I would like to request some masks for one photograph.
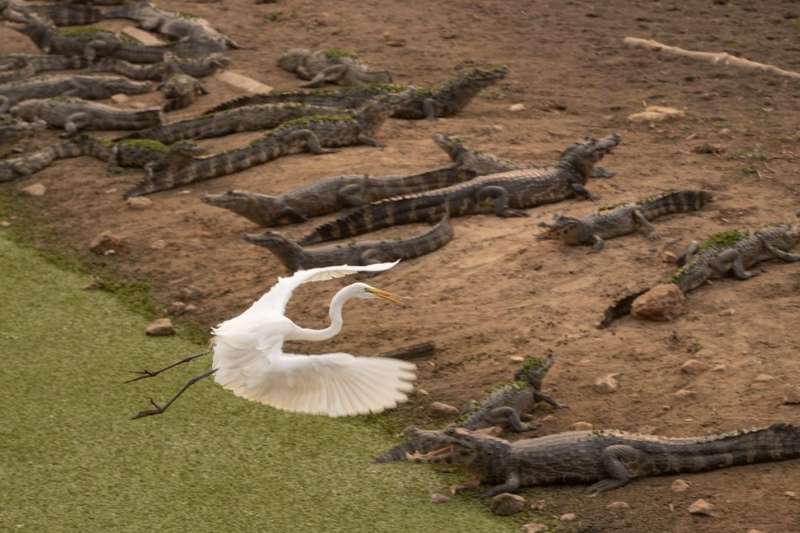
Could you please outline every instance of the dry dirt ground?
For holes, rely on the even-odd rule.
[[[671,323],[647,323],[625,318],[609,331],[594,326],[613,297],[663,278],[674,268],[661,257],[713,232],[790,220],[798,204],[798,81],[623,48],[624,36],[651,38],[688,49],[727,52],[800,71],[800,5],[791,1],[485,1],[425,2],[280,0],[277,4],[255,6],[252,0],[226,0],[211,4],[163,0],[162,6],[201,15],[251,49],[232,52],[233,69],[280,89],[296,88],[298,81],[275,66],[276,57],[287,47],[333,47],[356,51],[370,66],[392,70],[397,81],[430,84],[446,80],[456,68],[491,63],[508,65],[511,74],[456,117],[434,121],[389,121],[379,134],[386,148],[357,147],[322,156],[298,155],[184,189],[153,195],[154,207],[141,212],[126,208],[119,194],[140,178],[137,172],[110,177],[101,164],[85,159],[59,162],[27,182],[5,186],[13,191],[37,181],[48,187],[45,197],[21,200],[33,208],[52,235],[46,245],[78,250],[89,258],[88,242],[102,230],[122,235],[128,245],[122,254],[94,260],[129,278],[151,282],[164,305],[181,298],[182,288],[197,290],[195,321],[208,326],[239,312],[286,271],[270,254],[241,240],[241,233],[258,229],[244,219],[200,202],[201,194],[235,188],[275,194],[336,174],[361,173],[380,175],[423,170],[448,163],[430,139],[434,132],[457,134],[473,146],[514,160],[548,164],[571,142],[585,135],[622,134],[623,144],[602,164],[619,172],[615,179],[591,181],[588,188],[606,203],[632,200],[668,189],[700,187],[715,191],[716,202],[699,214],[676,216],[658,223],[661,242],[632,236],[609,241],[603,254],[534,240],[538,224],[556,213],[583,214],[598,205],[577,200],[531,210],[529,218],[507,219],[483,215],[454,220],[455,239],[439,252],[401,264],[372,282],[407,298],[403,308],[376,303],[349,304],[343,334],[322,346],[304,346],[309,350],[335,349],[365,355],[431,339],[440,348],[433,358],[420,364],[419,388],[429,395],[416,395],[404,414],[425,426],[445,423],[431,417],[427,404],[436,399],[461,406],[513,374],[513,356],[555,353],[557,360],[545,388],[571,409],[552,412],[536,435],[566,430],[575,422],[671,436],[693,435],[785,421],[800,423],[800,407],[781,404],[785,388],[798,382],[800,272],[797,265],[769,263],[760,277],[744,282],[725,280],[691,293],[687,313]],[[799,501],[787,491],[800,493],[800,462],[791,461],[684,476],[691,488],[680,495],[669,490],[674,477],[644,479],[597,498],[585,498],[579,487],[536,489],[525,494],[545,501],[547,514],[577,513],[578,521],[564,527],[597,531],[800,531]],[[289,307],[289,315],[309,327],[323,324],[335,282],[302,287]],[[625,119],[648,103],[685,109],[685,119],[657,125],[633,125]],[[192,115],[238,93],[212,79],[210,96],[176,116]],[[3,27],[0,39],[2,52],[33,50],[25,40]],[[595,378],[616,372],[620,390],[606,395],[592,391]],[[686,507],[699,497],[716,505],[716,517],[692,517]],[[204,141],[211,150],[237,146],[256,134]],[[690,357],[701,360],[714,370],[687,376],[679,368]],[[692,149],[706,142],[726,148],[720,155],[697,154]],[[290,236],[300,236],[313,225],[285,229]],[[631,509],[606,509],[611,501],[626,501]],[[681,388],[695,392],[687,398],[674,396]],[[525,111],[508,111],[514,103],[524,103]],[[397,236],[420,228],[402,228],[391,233]],[[155,240],[166,241],[166,248],[153,250]],[[773,376],[771,382],[756,381],[758,374]]]

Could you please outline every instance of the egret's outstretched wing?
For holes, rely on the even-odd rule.
[[[222,323],[211,331],[216,335],[222,335],[234,332],[253,331],[253,328],[269,323],[271,319],[283,318],[288,300],[295,289],[303,283],[314,281],[321,281],[341,277],[359,272],[375,272],[387,270],[396,265],[399,261],[389,263],[381,263],[365,266],[353,266],[345,265],[325,267],[299,271],[288,277],[280,277],[274,286],[241,315]]]
[[[344,353],[335,353],[311,356],[273,353],[267,357],[263,353],[248,358],[247,364],[238,368],[221,368],[214,377],[216,381],[239,396],[284,410],[337,417],[380,412],[393,407],[407,399],[407,393],[413,389],[416,367],[411,363],[395,359],[375,357],[357,357]]]

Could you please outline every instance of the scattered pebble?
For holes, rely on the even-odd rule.
[[[104,231],[92,240],[89,245],[89,250],[98,255],[103,255],[110,250],[118,251],[123,245],[123,239],[109,231]]]
[[[768,374],[761,373],[763,374],[758,374],[754,379],[755,382],[763,383],[772,381],[776,378],[773,378],[775,377]]]
[[[435,413],[441,415],[449,416],[458,414],[459,410],[455,407],[449,404],[441,402],[432,402],[429,407]]]
[[[677,257],[674,253],[667,251],[666,251],[662,253],[662,261],[665,263],[673,264],[677,262]]]
[[[191,304],[187,304],[184,308],[184,312],[187,313],[192,313],[197,311],[198,309],[197,305]]]
[[[793,491],[785,491],[784,494],[785,495],[788,497],[793,499],[797,499],[797,493]]]
[[[130,99],[127,95],[123,94],[116,94],[111,97],[111,101],[116,104],[123,104],[127,103]]]
[[[584,421],[580,421],[572,424],[571,427],[572,430],[581,431],[587,431],[593,429],[593,424]]]
[[[168,245],[166,241],[162,239],[157,239],[159,240],[154,241],[150,244],[150,248],[153,250],[160,250],[164,249]]]
[[[681,399],[692,398],[696,396],[696,392],[688,389],[680,389],[673,394],[674,397]]]
[[[689,489],[690,486],[689,483],[681,479],[676,479],[671,485],[671,490],[674,492],[684,492]]]
[[[196,288],[191,286],[187,286],[180,289],[179,294],[181,300],[184,301],[196,300],[202,296],[202,293]]]
[[[736,315],[735,314],[735,309],[731,308],[729,308],[719,312],[720,316],[724,316],[728,317]]]
[[[721,145],[716,145],[709,143],[705,143],[694,146],[691,151],[698,154],[720,154],[726,151],[726,147]]]
[[[21,189],[20,192],[25,195],[33,197],[38,197],[42,196],[46,193],[47,189],[44,185],[40,183],[36,183]]]
[[[537,523],[530,523],[522,525],[522,529],[523,533],[541,533],[547,531],[548,526],[543,524]]]
[[[541,499],[532,503],[530,507],[533,510],[538,510],[540,511],[546,508],[546,501],[542,499]]]
[[[800,387],[796,386],[787,389],[784,394],[783,403],[789,405],[795,405],[800,404]]]
[[[501,516],[507,516],[521,512],[527,507],[527,500],[523,497],[515,494],[507,493],[502,493],[492,497],[490,505],[490,510],[495,514]]]
[[[517,363],[519,363],[524,362],[525,358],[521,356],[513,356],[509,357],[510,361]]]
[[[684,373],[692,375],[700,374],[708,369],[708,365],[696,359],[687,359],[681,366],[680,370]]]
[[[150,336],[169,336],[175,334],[175,330],[170,319],[168,318],[162,318],[153,321],[146,327],[146,334]]]
[[[748,528],[747,533],[765,533],[764,531],[756,529],[749,529]]]
[[[174,301],[169,305],[167,310],[170,314],[174,314],[179,315],[185,313],[186,304],[180,301]]]
[[[630,506],[627,502],[621,501],[614,501],[616,502],[612,502],[607,505],[607,509],[626,509],[630,508]]]
[[[442,494],[434,493],[435,494],[431,494],[431,503],[436,504],[442,504],[448,502],[450,499],[450,497]]]
[[[716,372],[721,372],[726,370],[727,369],[727,365],[721,364],[717,364],[719,365],[714,366],[712,370]]]
[[[703,499],[698,499],[693,503],[689,506],[688,510],[690,514],[705,516],[713,516],[714,505]]]
[[[577,515],[574,513],[565,513],[567,514],[562,514],[559,518],[559,520],[565,522],[569,522],[573,521],[577,519]]]
[[[619,387],[618,382],[614,377],[620,374],[616,373],[613,373],[605,376],[600,377],[596,379],[593,385],[594,392],[602,393],[606,394],[616,392]]]
[[[687,114],[683,111],[675,108],[660,106],[647,106],[643,112],[635,113],[628,116],[628,120],[632,122],[660,122],[684,117]]]
[[[2,220],[1,222],[0,220],[0,227],[7,228],[11,226],[12,225],[11,222],[10,222],[6,220]]]
[[[149,198],[141,197],[132,197],[126,200],[127,206],[132,209],[142,210],[150,207],[154,204]]]
[[[679,314],[683,307],[685,298],[678,286],[672,283],[664,283],[656,286],[635,300],[632,305],[631,312],[637,318],[660,321],[670,320]]]
[[[508,109],[513,112],[517,112],[522,111],[526,109],[525,105],[521,103],[515,103],[517,104],[512,104]]]

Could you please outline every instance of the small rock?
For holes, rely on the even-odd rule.
[[[134,101],[129,104],[129,107],[135,109],[144,109],[148,107],[150,107],[146,103],[138,101]]]
[[[692,398],[696,396],[696,392],[688,389],[680,389],[673,394],[673,396],[677,398],[682,399]]]
[[[195,300],[201,297],[202,293],[196,288],[191,286],[180,288],[179,293],[181,301],[186,301]]]
[[[431,394],[426,390],[421,388],[417,388],[416,391],[417,394],[423,396],[428,396]]]
[[[526,109],[525,105],[521,103],[515,103],[517,104],[512,104],[508,109],[509,111],[516,112],[522,111]]]
[[[797,499],[797,493],[793,491],[785,491],[784,494],[785,495],[790,498],[793,499]]]
[[[704,143],[699,145],[694,146],[691,151],[698,154],[718,154],[722,153],[726,151],[726,147],[720,145],[716,145],[708,143]]]
[[[696,375],[706,371],[708,369],[708,365],[696,359],[689,359],[683,363],[680,369],[683,373],[692,375]]]
[[[1,220],[3,221],[0,221],[0,227],[7,228],[11,226],[12,225],[11,222],[5,220]]]
[[[677,257],[674,253],[667,251],[666,251],[662,253],[662,261],[665,263],[673,264],[677,262]]]
[[[647,106],[643,112],[635,113],[628,116],[628,120],[632,122],[660,122],[684,117],[686,113],[681,110],[673,108],[661,106]]]
[[[516,494],[506,493],[502,493],[493,497],[490,504],[490,509],[494,514],[502,516],[509,516],[523,511],[527,506],[527,502],[525,498]]]
[[[774,376],[762,373],[763,374],[758,374],[754,379],[755,382],[764,383],[772,381],[775,379]]]
[[[184,308],[184,312],[187,313],[192,313],[197,311],[198,307],[196,305],[192,304],[186,304]]]
[[[723,311],[719,312],[720,316],[724,316],[728,317],[736,315],[735,314],[735,309],[731,308],[723,310]]]
[[[503,432],[503,428],[500,426],[489,426],[491,427],[482,428],[474,431],[481,434],[495,437],[500,436]]]
[[[747,533],[765,533],[764,531],[756,529],[749,529],[748,528]]]
[[[616,502],[612,502],[607,505],[607,509],[626,509],[631,508],[629,504],[623,501],[614,501]]]
[[[587,431],[593,429],[593,424],[583,421],[578,421],[580,422],[576,422],[571,425],[571,429],[578,431]]]
[[[685,481],[681,479],[677,479],[671,483],[671,490],[674,492],[684,492],[689,489],[690,485]]]
[[[530,507],[531,509],[540,511],[546,508],[546,501],[542,499],[541,499],[532,503]]]
[[[593,389],[597,392],[606,394],[616,392],[619,386],[618,382],[614,377],[620,374],[613,373],[596,379],[593,385]]]
[[[509,356],[510,361],[517,363],[520,363],[525,361],[525,358],[520,356],[511,356],[510,358]]]
[[[727,366],[723,364],[718,364],[713,367],[712,370],[716,372],[721,372],[726,370],[727,368]]]
[[[127,199],[126,203],[129,208],[139,210],[147,209],[153,205],[153,201],[148,198],[142,197],[132,197]]]
[[[162,239],[157,239],[159,240],[154,241],[150,244],[150,248],[153,250],[160,250],[164,249],[168,245],[166,241]]]
[[[451,405],[441,402],[432,402],[429,407],[435,413],[440,415],[449,416],[455,415],[459,413],[459,410],[455,407]]]
[[[685,298],[680,289],[674,283],[664,283],[656,286],[635,300],[632,305],[632,314],[637,318],[662,321],[666,320],[670,320],[679,314],[684,304]]]
[[[146,334],[150,336],[169,336],[175,334],[175,330],[170,319],[168,318],[162,318],[153,321],[146,327]]]
[[[185,313],[186,304],[179,301],[175,301],[170,304],[167,309],[170,314],[174,314],[179,315]]]
[[[783,400],[783,404],[791,405],[795,405],[800,404],[800,387],[797,386],[786,389]]]
[[[122,94],[116,94],[111,97],[111,101],[116,104],[123,104],[127,103],[130,99],[128,95]]]
[[[42,196],[46,193],[47,189],[44,185],[40,183],[36,183],[21,189],[20,192],[25,195],[33,197],[38,197]]]
[[[705,516],[713,516],[713,512],[714,506],[710,503],[703,499],[698,499],[693,503],[689,506],[688,510],[690,514]]]
[[[404,39],[391,39],[393,40],[386,41],[386,45],[392,47],[402,47],[406,46],[406,40]]]
[[[448,502],[450,499],[450,497],[442,494],[434,493],[435,494],[431,494],[431,503],[436,504],[442,504]]]
[[[88,283],[81,287],[82,290],[99,290],[104,289],[105,285],[102,280],[97,278],[93,277]]]
[[[89,245],[89,249],[95,254],[102,255],[111,250],[119,250],[123,245],[123,239],[109,231],[104,231],[92,240]]]
[[[549,423],[557,419],[556,418],[553,414],[549,414],[539,419],[539,422],[542,424]]]
[[[559,518],[559,520],[565,522],[569,522],[573,521],[577,519],[577,515],[574,513],[564,513],[566,514],[562,514]]]
[[[522,525],[522,529],[523,533],[541,533],[547,531],[548,526],[543,524],[537,523],[530,523]]]

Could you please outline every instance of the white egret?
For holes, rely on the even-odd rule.
[[[335,337],[343,326],[342,309],[347,300],[378,298],[398,303],[395,295],[360,282],[348,285],[334,295],[329,308],[330,326],[320,330],[303,328],[285,316],[285,308],[294,290],[303,283],[331,279],[359,272],[375,272],[387,270],[395,266],[395,262],[361,266],[333,266],[300,271],[289,277],[282,278],[264,295],[242,314],[213,328],[213,370],[191,381],[162,408],[153,403],[155,409],[141,412],[135,418],[161,413],[190,385],[198,380],[213,374],[215,381],[239,396],[284,410],[335,417],[381,412],[406,400],[415,378],[415,364],[395,359],[378,357],[358,357],[345,353],[332,353],[316,355],[302,355],[283,352],[283,341],[294,340],[320,341]],[[152,377],[160,372],[143,371],[140,377]],[[180,362],[187,362],[197,356],[191,356]]]

